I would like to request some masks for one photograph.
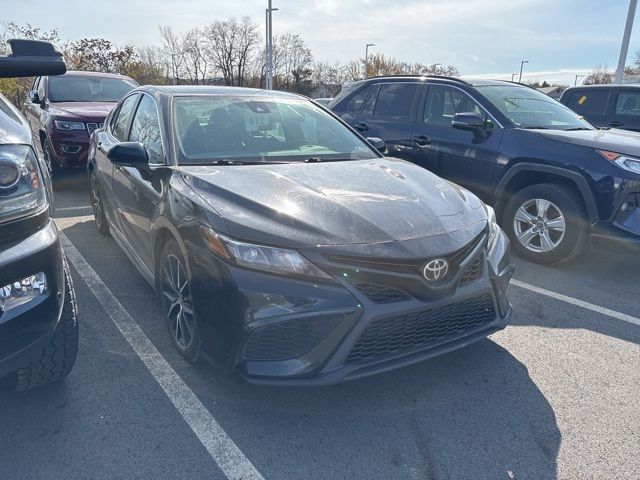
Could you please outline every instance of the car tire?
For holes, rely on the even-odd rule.
[[[104,209],[104,204],[96,171],[95,170],[91,170],[89,175],[90,201],[93,212],[96,228],[103,236],[109,236],[110,232]]]
[[[160,259],[160,265],[158,277],[158,287],[167,324],[174,345],[180,354],[190,363],[196,363],[201,357],[201,336],[195,313],[191,287],[191,278],[186,267],[185,259],[175,239],[170,239],[164,246]]]
[[[78,349],[79,331],[76,297],[72,281],[66,260],[63,260],[64,266],[64,300],[61,317],[50,341],[44,348],[38,357],[33,360],[28,367],[19,369],[16,373],[16,391],[23,391],[61,380],[70,373],[75,363]]]
[[[519,256],[534,262],[548,265],[570,260],[583,251],[588,240],[588,229],[584,206],[581,198],[571,189],[566,186],[548,183],[529,186],[517,192],[508,202],[505,208],[503,218],[503,226],[511,241],[512,248]]]
[[[44,159],[48,169],[50,177],[53,180],[59,177],[60,169],[54,158],[49,141],[45,138],[42,143],[43,149],[43,153]]]

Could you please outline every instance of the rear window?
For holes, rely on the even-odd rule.
[[[618,98],[616,104],[616,109],[615,113],[618,115],[627,115],[640,116],[640,91],[624,91],[619,93]]]
[[[401,120],[409,120],[415,99],[420,85],[416,83],[403,83],[386,84],[382,85],[378,94],[374,109],[374,115],[386,117]]]
[[[571,93],[566,104],[569,108],[582,115],[601,115],[605,113],[609,93],[609,89],[600,89],[598,90],[589,90],[575,91]]]

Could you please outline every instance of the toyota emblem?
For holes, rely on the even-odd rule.
[[[424,266],[423,271],[423,275],[426,280],[431,282],[435,282],[445,277],[448,271],[449,265],[448,261],[444,259],[434,259],[429,262]]]

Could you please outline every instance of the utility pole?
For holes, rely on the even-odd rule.
[[[523,66],[525,63],[529,63],[529,61],[527,60],[522,60],[521,63],[520,71],[519,75],[519,79],[518,83],[521,83],[522,81]]]
[[[273,90],[273,48],[272,25],[272,12],[279,10],[276,8],[272,8],[272,0],[268,0],[268,7],[265,12],[266,14],[265,18],[266,30],[266,48],[265,52],[266,56],[266,90]]]
[[[634,20],[637,3],[637,0],[630,0],[628,13],[621,47],[618,65],[615,76],[614,84],[620,84],[622,81],[628,50],[629,42]]]
[[[375,44],[369,43],[366,44],[365,53],[365,73],[364,77],[367,78],[368,78],[368,51],[369,47],[374,46],[375,46]]]

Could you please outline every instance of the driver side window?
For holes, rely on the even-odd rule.
[[[149,156],[149,164],[163,164],[160,129],[155,102],[147,95],[143,95],[132,122],[129,141],[142,143],[145,147]]]
[[[451,123],[456,113],[476,113],[482,116],[486,120],[487,116],[483,109],[470,97],[466,94],[458,89],[442,85],[431,85],[428,91],[424,113],[423,122],[429,124],[451,126]]]
[[[122,142],[126,141],[127,127],[135,105],[138,99],[138,94],[134,94],[126,98],[122,103],[111,124],[111,132],[115,138]]]

